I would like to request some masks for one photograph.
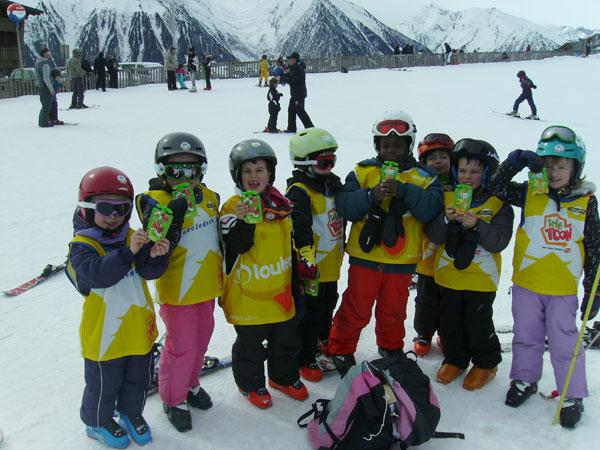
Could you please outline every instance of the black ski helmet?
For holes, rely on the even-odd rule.
[[[495,172],[499,165],[500,160],[496,150],[488,141],[465,138],[456,142],[452,154],[452,172],[454,180],[458,180],[458,162],[461,157],[465,157],[480,160],[484,167],[482,186],[486,188],[491,175]]]
[[[165,161],[163,160],[172,155],[186,153],[192,154],[198,156],[201,162],[207,163],[207,160],[205,148],[201,140],[193,134],[185,132],[173,132],[164,136],[158,141],[155,152],[155,163],[157,164]]]
[[[275,169],[277,162],[277,158],[273,149],[269,144],[262,140],[256,139],[249,139],[240,142],[233,147],[229,156],[229,169],[232,178],[238,188],[243,189],[241,183],[241,175],[240,168],[243,162],[261,159],[266,160],[270,166],[270,175],[269,184],[273,184],[275,179]]]

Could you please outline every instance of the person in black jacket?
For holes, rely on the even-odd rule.
[[[204,90],[210,90],[212,89],[210,77],[211,75],[211,69],[213,64],[214,64],[212,60],[212,55],[206,55],[202,54],[202,64],[204,69],[206,86],[205,86]]]
[[[279,101],[283,94],[277,91],[278,82],[277,78],[272,78],[269,82],[269,90],[267,95],[268,105],[269,119],[268,124],[264,131],[265,132],[276,133],[280,131],[277,128],[277,120],[278,114],[281,109]]]
[[[118,63],[116,57],[109,54],[107,62],[107,67],[109,75],[109,88],[118,88]]]
[[[527,77],[525,71],[520,70],[517,74],[522,90],[522,92],[519,97],[515,100],[512,111],[507,114],[511,116],[519,117],[518,110],[520,104],[526,99],[531,109],[531,115],[527,116],[527,119],[538,119],[536,106],[533,100],[532,93],[532,89],[536,89],[537,87],[532,80]]]
[[[286,132],[296,133],[297,129],[296,124],[296,115],[300,118],[305,128],[310,128],[314,126],[304,107],[305,99],[307,96],[307,92],[305,78],[305,64],[299,60],[300,58],[298,52],[293,52],[288,58],[290,64],[289,73],[284,73],[281,77],[281,81],[290,85],[290,99],[288,109],[288,123]]]
[[[106,61],[103,52],[100,52],[94,61],[94,70],[96,74],[97,78],[96,85],[96,91],[101,87],[103,92],[107,91],[106,90]]]

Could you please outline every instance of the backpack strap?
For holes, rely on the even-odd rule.
[[[444,432],[434,431],[432,434],[432,438],[456,438],[464,440],[466,438],[465,437],[464,433],[456,432]]]
[[[298,418],[297,423],[300,428],[305,428],[308,426],[308,422],[306,423],[301,423],[305,420],[312,414],[314,419],[320,416],[325,410],[326,405],[330,402],[330,400],[322,399],[318,399],[312,404],[312,408]]]

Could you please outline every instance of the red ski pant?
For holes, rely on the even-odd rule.
[[[172,408],[186,400],[189,389],[199,385],[199,374],[202,368],[206,351],[214,329],[214,299],[193,305],[174,305],[164,304],[160,306],[160,315],[165,324],[167,333],[163,350],[161,356],[159,370],[159,392],[161,400]]]
[[[375,317],[376,321],[375,328],[377,346],[389,350],[402,349],[404,345],[406,310],[411,280],[411,274],[403,274],[387,273],[351,263],[348,275],[348,285],[343,295],[340,307],[335,315],[329,341],[328,349],[331,354],[338,355],[352,354],[356,351],[356,347],[362,330],[370,321],[372,309],[376,299]]]

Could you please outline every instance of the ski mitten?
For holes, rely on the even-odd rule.
[[[445,251],[451,258],[455,257],[458,247],[461,245],[462,241],[463,230],[460,224],[456,221],[450,221],[447,226],[447,234],[445,246]]]
[[[596,294],[592,300],[590,297],[590,293],[585,291],[584,295],[580,310],[581,312],[581,320],[583,320],[586,309],[589,301],[593,302],[588,319],[588,320],[592,319],[597,315],[600,308],[600,292],[596,292]]]
[[[183,197],[178,198],[173,200],[168,204],[168,208],[173,212],[173,218],[168,231],[166,237],[170,242],[170,246],[169,255],[173,251],[180,241],[182,228],[186,212],[188,207],[187,203],[187,199]]]
[[[313,245],[308,245],[298,249],[298,275],[301,280],[314,280],[319,278],[319,271],[316,262],[315,249]]]
[[[457,249],[454,261],[454,267],[459,270],[464,270],[470,265],[474,257],[477,248],[479,237],[478,231],[472,230],[466,230],[463,235],[462,242]]]
[[[379,205],[372,205],[365,223],[361,231],[359,238],[359,243],[362,250],[367,253],[370,252],[374,245],[379,245],[381,241],[381,237],[383,224],[386,214],[384,210]]]
[[[389,213],[386,217],[383,223],[382,234],[382,240],[387,247],[393,247],[396,245],[398,238],[404,236],[403,216],[408,210],[402,201],[401,205],[396,201],[391,204]]]

